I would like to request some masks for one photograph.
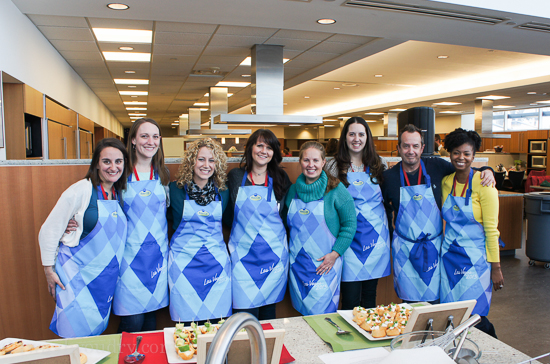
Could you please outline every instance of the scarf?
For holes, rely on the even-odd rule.
[[[205,206],[214,200],[215,200],[216,192],[215,186],[212,180],[209,181],[202,190],[195,182],[191,180],[187,186],[187,192],[190,199],[194,200],[197,204],[201,206]]]

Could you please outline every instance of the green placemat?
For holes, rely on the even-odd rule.
[[[102,360],[97,364],[117,364],[120,351],[121,337],[120,333],[114,335],[105,335],[93,337],[79,338],[69,339],[47,340],[48,342],[69,345],[78,344],[80,347],[107,351],[112,353]]]
[[[338,352],[361,349],[388,346],[390,345],[391,339],[378,341],[371,341],[361,334],[337,313],[328,314],[302,317],[322,340],[331,345],[333,352]],[[336,333],[337,329],[328,322],[323,319],[328,317],[344,330],[350,331],[351,334],[337,336]]]

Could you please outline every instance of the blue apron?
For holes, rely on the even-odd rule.
[[[318,259],[331,252],[336,239],[331,232],[326,224],[324,213],[324,199],[305,203],[296,196],[292,201],[289,208],[287,219],[287,223],[290,229],[290,294],[293,307],[303,315],[312,315],[336,312],[338,308],[340,289],[340,283],[342,271],[342,258],[338,257],[328,274],[316,275],[316,268],[322,264]]]
[[[441,303],[476,299],[477,303],[472,313],[487,316],[490,308],[492,293],[491,268],[486,256],[485,233],[483,226],[475,220],[472,206],[471,189],[474,171],[471,169],[466,197],[453,196],[454,185],[442,208],[443,217],[446,222],[445,239],[442,248],[442,257],[443,269],[441,283]]]
[[[56,285],[56,305],[50,328],[56,335],[67,338],[100,335],[107,327],[113,298],[126,238],[127,226],[127,221],[118,200],[102,200],[103,194],[99,189],[97,202],[98,214],[98,220],[92,231],[74,247],[70,247],[60,244],[55,266],[55,270],[66,289],[62,289]]]
[[[128,179],[128,184],[123,196],[124,200],[124,210],[128,219],[128,235],[124,252],[120,275],[121,278],[117,284],[113,306],[113,310],[116,315],[125,316],[155,311],[168,305],[167,258],[168,245],[166,211],[166,192],[157,175],[152,180],[132,181],[132,174]]]
[[[267,187],[262,185],[244,186],[248,175],[245,171],[235,204],[234,219],[229,244],[229,248],[232,267],[232,280],[233,309],[248,309],[272,304],[283,300],[286,289],[288,272],[288,249],[286,231],[278,210],[278,206],[273,189],[273,182],[270,176]]]
[[[394,230],[392,246],[394,281],[394,286],[397,294],[401,299],[409,301],[434,301],[439,299],[440,276],[439,257],[441,246],[442,220],[440,211],[433,194],[430,178],[421,159],[421,168],[426,183],[413,186],[405,186],[404,172],[400,164],[401,187],[400,192],[400,204]]]
[[[218,200],[216,189],[216,199],[205,206],[199,205],[186,194],[182,219],[171,240],[168,265],[168,275],[170,291],[170,312],[172,321],[194,321],[212,319],[231,316],[232,312],[231,306],[232,300],[231,295],[230,262],[226,246],[223,238],[221,222],[222,216],[222,202]]]
[[[369,169],[365,172],[348,172],[347,176],[349,184],[347,188],[354,200],[357,218],[357,230],[349,249],[343,254],[343,262],[342,281],[346,282],[370,280],[388,276],[391,268],[390,257],[390,243],[387,217],[383,204],[382,193],[378,184],[372,183]]]

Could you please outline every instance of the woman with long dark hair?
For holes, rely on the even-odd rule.
[[[343,257],[342,290],[342,309],[347,310],[352,309],[357,306],[368,307],[376,307],[376,294],[378,279],[390,275],[390,241],[387,217],[385,212],[380,185],[386,164],[376,151],[371,131],[365,120],[359,117],[353,117],[347,120],[342,130],[338,148],[338,152],[334,159],[327,164],[327,170],[341,181],[347,188],[354,200],[357,219],[357,229],[352,244]]]
[[[127,231],[127,220],[122,208],[122,192],[126,187],[126,167],[128,156],[123,143],[113,137],[100,140],[95,149],[89,169],[84,179],[70,186],[62,195],[41,228],[39,238],[42,260],[50,294],[57,303],[50,327],[53,332],[62,337],[77,337],[99,335],[107,328],[115,287],[119,274]],[[73,218],[79,223],[79,227],[65,233],[67,224]]]
[[[229,246],[231,256],[232,272],[233,312],[247,311],[260,319],[275,319],[275,304],[283,299],[286,289],[288,270],[288,246],[286,232],[279,213],[279,205],[291,183],[286,173],[279,165],[282,159],[279,141],[272,131],[265,129],[258,129],[250,137],[247,142],[244,155],[238,168],[231,170],[228,175],[228,186],[230,195],[229,204],[224,215],[224,224],[231,227]]]

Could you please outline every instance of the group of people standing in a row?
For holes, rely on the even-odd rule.
[[[214,319],[245,311],[261,319],[275,319],[275,304],[283,299],[288,285],[293,306],[304,316],[336,311],[342,295],[342,309],[376,306],[377,279],[390,275],[391,255],[397,296],[407,301],[451,302],[468,299],[478,299],[474,312],[486,317],[489,309],[493,282],[496,290],[504,285],[498,257],[498,195],[492,185],[492,171],[476,172],[470,166],[481,141],[476,133],[458,129],[445,138],[452,164],[439,158],[420,158],[424,145],[420,131],[410,124],[400,133],[398,149],[403,161],[390,169],[376,151],[370,129],[364,119],[353,117],[344,124],[335,158],[327,161],[324,147],[318,142],[303,143],[298,157],[302,173],[293,185],[281,165],[280,142],[270,130],[259,129],[249,137],[240,167],[227,172],[226,156],[220,145],[209,137],[195,141],[186,149],[175,181],[170,183],[163,153],[159,126],[153,119],[137,119],[128,135],[128,152],[117,139],[103,139],[97,145],[87,175],[64,192],[40,231],[39,241],[49,289],[57,304],[50,328],[62,337],[98,335],[106,329],[111,308],[121,319],[118,332],[156,330],[155,311],[169,305],[172,320],[186,322]],[[232,228],[227,246],[224,241],[222,225]],[[485,317],[482,330],[495,334]],[[174,231],[168,244],[168,224]],[[443,237],[442,217],[448,223]]]

